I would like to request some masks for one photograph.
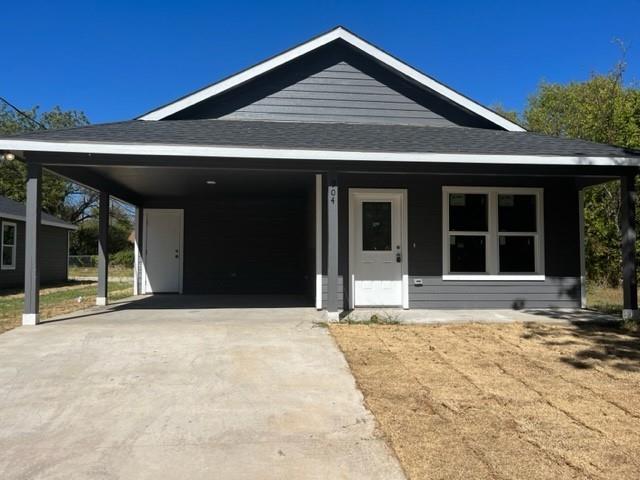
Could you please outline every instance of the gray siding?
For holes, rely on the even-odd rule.
[[[559,178],[491,176],[399,175],[345,175],[340,178],[339,206],[340,210],[339,226],[340,248],[340,275],[348,275],[348,188],[404,188],[408,189],[409,298],[410,308],[527,308],[578,307],[580,302],[578,214],[578,191],[573,178]],[[544,187],[545,281],[537,282],[505,281],[442,281],[442,187],[447,185]],[[349,285],[344,285],[344,304],[348,306]],[[415,286],[412,281],[417,278],[423,279],[423,287]]]
[[[342,61],[310,76],[226,115],[219,118],[243,120],[276,120],[330,122],[337,121],[363,123],[395,123],[416,125],[455,126],[455,124],[389,87],[373,77]]]
[[[229,91],[169,116],[166,120],[177,120],[215,118],[220,119],[389,124],[444,126],[464,126],[500,130],[496,125],[448,100],[435,92],[383,66],[372,58],[340,41],[336,41]]]
[[[41,225],[40,260],[41,269],[40,274],[41,284],[46,285],[61,282],[67,280],[68,248],[68,230],[47,225]],[[21,288],[24,284],[25,222],[9,219],[5,221],[17,223],[17,239],[16,266],[15,270],[0,270],[0,288]]]
[[[441,276],[427,277],[411,276],[409,282],[409,308],[451,309],[456,308],[478,309],[485,308],[511,308],[515,309],[528,308],[571,308],[578,307],[580,295],[580,277],[547,277],[545,281],[529,282],[514,282],[494,281],[490,282],[466,281],[443,281]],[[423,281],[423,286],[414,285],[414,280],[419,278]]]
[[[338,305],[342,305],[346,301],[344,295],[344,287],[343,276],[339,274],[338,278],[337,293],[338,301]],[[325,308],[326,306],[327,300],[328,282],[327,275],[322,275],[322,307]]]
[[[308,195],[303,194],[262,195],[249,197],[221,196],[205,198],[148,201],[144,208],[184,208],[184,259],[183,292],[189,294],[293,294],[309,296],[310,306],[314,272],[310,271],[314,257],[306,236],[310,233],[307,220],[310,214]]]

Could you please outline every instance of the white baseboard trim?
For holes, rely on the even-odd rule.
[[[99,306],[106,306],[107,304],[107,298],[105,297],[96,297],[96,305]]]
[[[22,316],[22,325],[25,326],[34,326],[39,324],[40,322],[40,315],[36,313],[24,313]]]

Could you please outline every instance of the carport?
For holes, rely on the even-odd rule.
[[[215,168],[189,165],[181,166],[163,166],[157,157],[152,164],[141,165],[133,159],[124,157],[109,157],[93,164],[74,165],[46,164],[46,168],[55,173],[100,191],[100,249],[99,304],[106,305],[107,265],[108,211],[109,197],[113,196],[136,206],[135,252],[136,256],[134,294],[158,294],[171,293],[223,295],[227,305],[235,295],[241,305],[242,296],[251,295],[254,305],[263,294],[266,304],[274,304],[266,295],[295,297],[297,305],[314,306],[316,263],[316,177],[313,172],[244,168],[229,166]]]

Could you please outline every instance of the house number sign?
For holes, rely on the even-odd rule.
[[[337,187],[335,186],[330,186],[329,189],[329,202],[332,204],[336,204],[337,196]]]

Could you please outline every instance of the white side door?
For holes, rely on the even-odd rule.
[[[144,243],[145,293],[176,293],[182,291],[182,250],[183,228],[183,211],[175,209],[144,209],[144,222],[145,228]]]
[[[403,272],[405,263],[404,252],[405,239],[403,239],[404,205],[404,192],[379,190],[365,191],[351,191],[351,202],[353,226],[351,237],[352,267],[354,298],[354,306],[403,306]]]

